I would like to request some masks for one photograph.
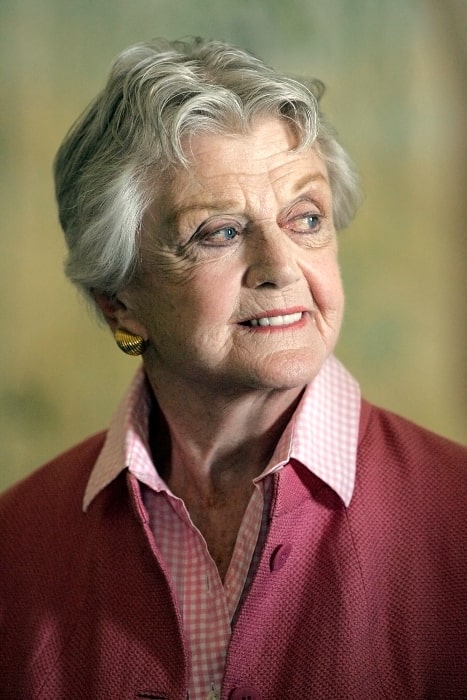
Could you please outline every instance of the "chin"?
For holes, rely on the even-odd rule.
[[[320,358],[314,356],[312,359],[307,353],[305,357],[284,357],[266,361],[258,368],[256,379],[258,387],[281,390],[287,390],[301,388],[310,383],[316,376],[320,370],[327,356]]]

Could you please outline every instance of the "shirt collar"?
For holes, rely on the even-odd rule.
[[[330,356],[312,383],[306,387],[301,400],[289,424],[281,437],[267,468],[258,479],[279,470],[292,459],[297,460],[331,487],[348,507],[351,500],[355,481],[357,447],[361,397],[358,383],[334,356]],[[93,499],[126,468],[141,481],[156,491],[165,490],[166,486],[158,474],[152,462],[148,445],[148,426],[151,396],[141,367],[132,382],[127,393],[112,419],[103,448],[92,471],[84,495],[82,508],[86,511]]]
[[[147,438],[151,397],[143,369],[140,367],[131,383],[129,388],[111,421],[103,447],[90,475],[85,491],[82,510],[86,511],[93,499],[125,469],[131,471],[141,481],[154,488],[162,482],[152,464]]]
[[[355,481],[361,399],[360,389],[358,383],[336,358],[331,355],[325,363],[316,378],[309,386],[296,414],[292,439],[291,458],[300,462],[331,487],[340,497],[347,507],[351,502]]]

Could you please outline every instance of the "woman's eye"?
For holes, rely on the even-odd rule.
[[[292,233],[303,234],[314,234],[322,230],[323,214],[316,211],[311,211],[304,209],[302,213],[292,212],[286,217],[281,226]]]
[[[304,215],[295,218],[288,224],[287,228],[297,232],[304,233],[311,232],[319,230],[321,222],[321,215],[314,213]]]
[[[226,226],[204,235],[202,239],[202,242],[207,245],[227,245],[232,241],[238,236],[238,232],[236,228],[232,226]]]
[[[309,228],[313,230],[319,227],[321,220],[320,216],[317,215],[317,214],[313,214],[306,217],[305,216],[305,221]]]

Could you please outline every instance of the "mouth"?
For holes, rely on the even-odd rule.
[[[301,321],[304,315],[302,311],[285,314],[277,314],[250,319],[241,323],[241,325],[248,327],[286,327],[297,323]]]

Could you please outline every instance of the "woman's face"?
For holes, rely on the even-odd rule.
[[[184,383],[209,390],[238,393],[252,390],[300,388],[314,378],[336,342],[342,319],[344,301],[337,259],[336,235],[333,223],[331,194],[325,162],[312,150],[293,152],[294,137],[281,120],[265,120],[246,136],[197,135],[185,146],[193,167],[179,170],[166,194],[159,197],[146,217],[141,240],[142,269],[136,280],[118,296],[126,308],[120,325],[151,340],[144,361],[151,378]]]

